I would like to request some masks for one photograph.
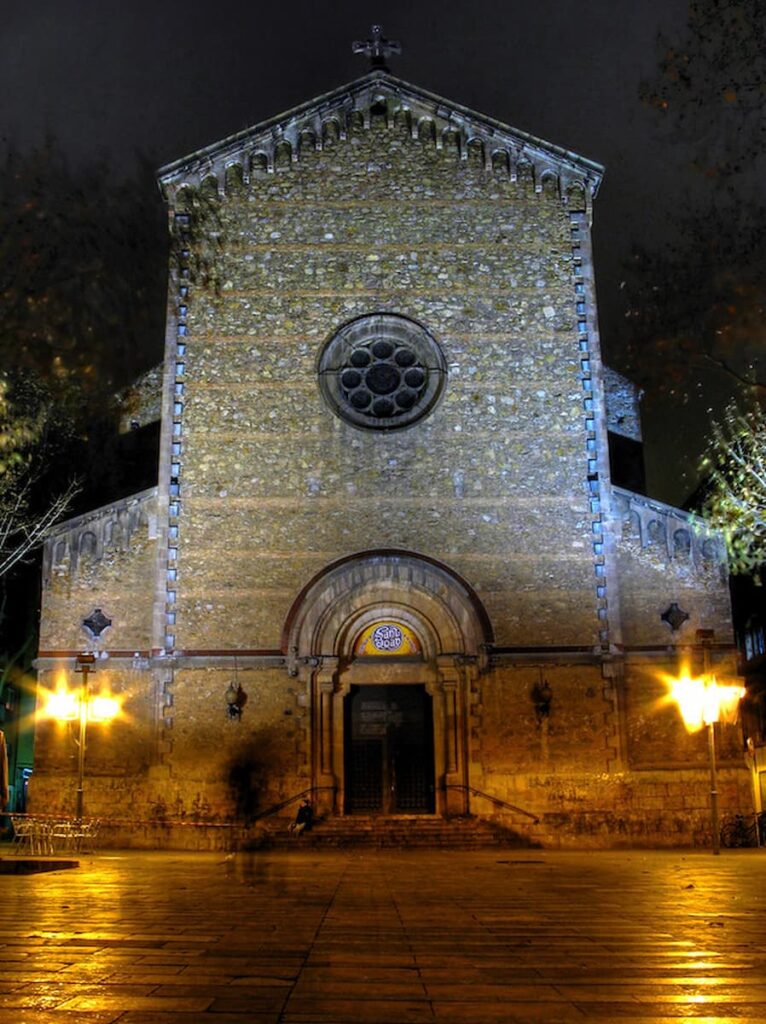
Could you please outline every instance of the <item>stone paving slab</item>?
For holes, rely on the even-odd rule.
[[[241,855],[127,852],[88,856],[74,872],[0,876],[0,1024],[399,1024],[542,1024],[765,1024],[766,1015],[766,851],[727,851],[718,858],[697,852],[542,853],[511,859],[496,851],[372,850],[319,852],[302,850]]]

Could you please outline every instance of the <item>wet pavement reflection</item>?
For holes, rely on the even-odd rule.
[[[83,859],[78,869],[47,874],[0,876],[0,1024],[46,1024],[65,1021],[132,1024],[266,1024],[314,1024],[339,1022],[526,1022],[609,1024],[623,1020],[639,1024],[758,1022],[766,1021],[766,850],[728,851],[718,859],[707,853],[665,852],[575,853],[420,850],[295,851],[236,854],[106,852]]]

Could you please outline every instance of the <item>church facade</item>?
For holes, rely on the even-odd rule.
[[[83,649],[97,653],[90,686],[110,689],[124,704],[121,721],[89,729],[84,813],[109,820],[114,842],[154,845],[222,844],[242,835],[256,816],[309,790],[321,815],[491,816],[523,839],[551,846],[704,843],[710,839],[705,737],[686,734],[661,682],[687,662],[701,669],[700,629],[718,675],[735,674],[724,546],[698,519],[614,484],[609,465],[609,430],[636,439],[635,395],[602,367],[591,250],[591,210],[603,170],[591,162],[375,70],[355,82],[165,168],[159,174],[173,233],[157,487],[57,526],[46,543],[39,666],[40,690],[75,684],[74,660]],[[67,812],[77,783],[71,737],[40,715],[31,798],[35,811]],[[739,730],[722,727],[720,799],[725,810],[751,806]]]

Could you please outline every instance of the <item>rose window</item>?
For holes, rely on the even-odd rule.
[[[319,377],[323,393],[336,414],[357,426],[386,430],[408,426],[429,412],[439,397],[446,377],[445,363],[437,343],[423,327],[404,317],[391,314],[375,314],[350,322],[335,334],[326,347],[320,360]]]

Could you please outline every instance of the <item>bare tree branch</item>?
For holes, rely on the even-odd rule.
[[[17,564],[25,559],[43,540],[47,530],[65,514],[78,490],[77,484],[72,482],[62,494],[58,495],[42,513],[34,514],[24,514],[23,502],[15,501],[4,512],[0,511],[0,579]]]
[[[45,533],[68,509],[78,488],[73,481],[52,498],[42,497],[41,479],[49,465],[48,435],[52,419],[52,407],[40,385],[31,378],[20,380],[3,373],[0,377],[0,579],[21,562],[41,543]]]

